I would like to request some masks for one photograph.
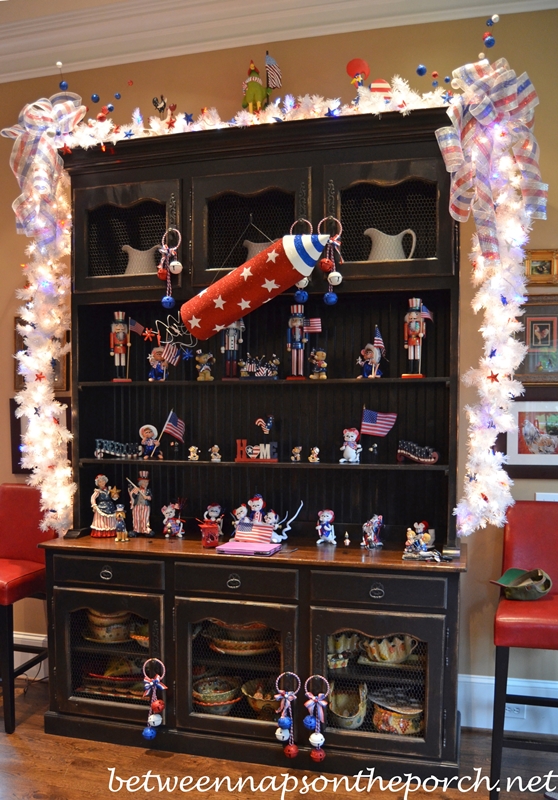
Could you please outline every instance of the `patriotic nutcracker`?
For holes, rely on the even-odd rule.
[[[239,346],[243,341],[242,334],[245,329],[245,325],[242,319],[238,319],[221,332],[221,351],[225,356],[225,378],[237,378],[237,364],[239,356]]]
[[[110,342],[110,354],[114,361],[116,376],[113,380],[118,381],[126,380],[127,350],[131,343],[128,328],[125,319],[125,312],[121,311],[114,311],[114,321],[111,325]]]
[[[141,534],[149,536],[154,535],[150,527],[150,511],[152,495],[149,485],[149,473],[143,470],[139,472],[138,485],[134,484],[128,477],[127,479],[129,486],[130,506],[132,511],[133,531],[130,535],[134,537]]]
[[[277,241],[188,301],[181,308],[182,321],[189,332],[199,340],[204,340],[223,331],[239,319],[239,313],[246,315],[303,279],[310,276],[330,237],[326,234],[309,234],[305,235],[288,235]]]
[[[291,369],[292,377],[304,377],[304,349],[308,339],[304,329],[304,306],[300,304],[291,305],[291,316],[288,321],[287,340],[287,349],[291,354]]]
[[[404,346],[407,351],[407,355],[409,366],[409,371],[407,374],[416,377],[422,377],[420,370],[421,366],[421,361],[422,341],[425,335],[425,320],[422,313],[422,302],[420,298],[408,298],[409,310],[405,316],[404,321]]]

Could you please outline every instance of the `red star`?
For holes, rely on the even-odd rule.
[[[72,152],[72,151],[66,143],[65,143],[61,149],[62,154],[71,154]]]
[[[171,116],[166,122],[166,124],[169,130],[173,129],[175,125],[176,121],[176,119],[175,118]]]
[[[41,372],[40,372],[36,374],[36,376],[35,380],[38,381],[42,381],[46,376]]]
[[[143,331],[142,335],[145,341],[151,341],[154,337],[154,332],[151,328],[147,328]]]
[[[488,502],[488,498],[485,494],[481,494],[482,499],[486,502]]]
[[[491,373],[488,377],[489,380],[494,383],[494,382],[498,382],[498,374],[491,372]]]
[[[52,418],[53,423],[57,425],[61,424],[60,423],[58,419],[54,418]]]

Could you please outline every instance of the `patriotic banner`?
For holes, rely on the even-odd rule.
[[[167,343],[163,349],[162,356],[163,360],[169,362],[172,366],[176,366],[179,363],[181,355],[179,348],[175,345],[171,343]]]
[[[273,530],[273,526],[269,524],[242,521],[238,523],[234,537],[236,541],[243,542],[250,542],[262,544],[270,543]]]
[[[167,433],[184,444],[185,422],[178,418],[177,414],[172,409],[161,433]]]
[[[290,288],[302,278],[310,276],[330,237],[326,234],[308,235],[287,235],[259,253],[185,303],[181,308],[181,315],[184,325],[193,336],[202,341],[225,329],[241,316],[245,316],[279,294]]]
[[[130,332],[134,332],[139,335],[143,333],[145,329],[143,325],[136,321],[131,318],[129,318],[129,328]]]
[[[266,51],[265,65],[266,63],[267,87],[271,89],[280,88],[282,87],[282,73],[276,61]]]
[[[380,437],[386,436],[390,432],[397,418],[397,413],[381,413],[364,408],[363,410],[360,433]]]

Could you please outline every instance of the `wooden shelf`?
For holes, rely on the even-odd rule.
[[[320,463],[267,462],[259,459],[243,462],[222,462],[177,460],[161,459],[146,461],[140,458],[121,458],[109,459],[84,458],[79,461],[80,466],[91,464],[107,463],[111,465],[128,464],[149,466],[150,470],[153,466],[199,467],[210,467],[221,468],[225,467],[238,469],[244,467],[252,468],[256,467],[270,469],[300,469],[325,470],[340,469],[349,471],[372,470],[405,471],[413,470],[447,472],[449,468],[447,464],[438,464],[428,465],[411,462],[404,464],[374,464],[370,463],[360,464]]]
[[[78,383],[78,389],[104,387],[127,388],[133,387],[164,386],[245,386],[250,385],[254,386],[285,385],[296,387],[313,385],[318,386],[336,385],[345,384],[353,386],[380,386],[384,384],[391,384],[413,386],[421,386],[427,384],[445,384],[449,386],[451,381],[450,377],[444,376],[440,377],[426,377],[418,379],[392,378],[367,379],[347,378],[336,378],[323,380],[253,379],[226,380],[218,379],[211,382],[191,380],[177,381],[170,380],[162,381],[131,381],[127,382],[109,381],[84,381]]]

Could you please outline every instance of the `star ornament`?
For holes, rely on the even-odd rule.
[[[276,250],[274,250],[267,254],[267,262],[271,261],[275,264],[276,259],[278,258],[279,254]]]
[[[217,298],[214,298],[213,301],[215,303],[215,307],[220,309],[223,310],[226,303],[225,299],[224,301],[221,295]]]
[[[151,341],[154,337],[154,331],[150,328],[145,328],[145,329],[142,334],[143,337],[145,341]]]
[[[490,372],[492,373],[488,376],[488,381],[489,379],[492,383],[496,382],[499,382],[498,374],[493,372]]]
[[[188,320],[189,325],[193,328],[196,327],[200,327],[201,318],[196,318],[194,314],[190,320]]]
[[[39,381],[39,382],[45,379],[46,376],[41,372],[37,373],[36,372],[36,376],[35,381]]]
[[[266,280],[263,285],[262,283],[262,288],[265,288],[268,292],[272,292],[275,288],[276,289],[280,288],[278,284],[277,284],[272,280],[266,279]]]
[[[250,276],[251,278],[252,274],[250,267],[245,267],[241,274],[245,282]]]
[[[242,298],[240,302],[238,304],[242,310],[244,310],[250,308],[251,302],[252,301],[245,300]]]

